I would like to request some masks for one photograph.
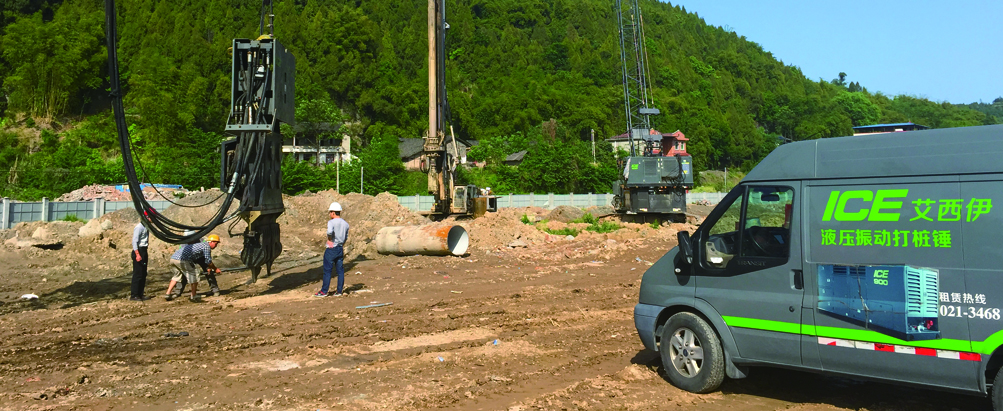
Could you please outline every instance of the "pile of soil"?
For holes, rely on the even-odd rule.
[[[129,192],[117,190],[115,186],[108,185],[92,184],[62,195],[55,200],[60,202],[81,201],[91,201],[97,198],[102,198],[107,201],[132,201],[131,195]],[[148,186],[143,189],[144,198],[148,200],[164,200],[166,196],[173,200],[177,197],[173,194],[176,192],[188,194],[188,191],[183,189],[163,188],[156,188]]]
[[[284,197],[286,212],[277,219],[282,228],[284,250],[313,250],[319,253],[323,251],[326,240],[326,231],[329,218],[328,208],[332,202],[338,202],[343,208],[341,215],[350,225],[349,235],[345,246],[346,260],[351,261],[361,256],[370,259],[378,257],[373,241],[379,229],[389,226],[427,225],[431,221],[419,214],[400,205],[395,196],[384,192],[374,197],[356,193],[341,195],[332,190],[318,192]]]
[[[540,230],[533,225],[522,223],[524,215],[531,223],[540,220],[547,210],[537,207],[529,207],[527,208],[502,208],[493,213],[487,213],[482,217],[472,220],[462,220],[456,222],[467,230],[470,237],[471,249],[474,253],[480,250],[496,250],[507,247],[518,240],[528,246],[542,244],[548,241],[549,237],[554,237]]]

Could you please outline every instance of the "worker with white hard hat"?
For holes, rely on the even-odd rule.
[[[321,290],[313,296],[317,297],[327,297],[329,289],[332,273],[332,269],[336,270],[338,277],[337,287],[334,296],[339,296],[343,295],[344,287],[344,245],[347,239],[349,228],[349,224],[341,217],[342,207],[339,202],[332,202],[329,207],[329,215],[330,219],[327,224],[327,237],[326,248],[323,260],[323,280]]]

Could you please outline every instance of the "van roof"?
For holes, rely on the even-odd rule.
[[[1003,125],[939,129],[824,139],[796,142],[779,146],[747,175],[743,181],[790,180],[840,178],[864,178],[869,177],[970,174],[983,173],[1003,173]]]

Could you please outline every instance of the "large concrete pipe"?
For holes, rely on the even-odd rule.
[[[379,230],[375,238],[376,250],[381,254],[391,254],[403,256],[410,255],[454,255],[459,256],[465,254],[469,245],[469,235],[462,226],[436,225],[424,225],[422,226],[401,226],[385,227]]]

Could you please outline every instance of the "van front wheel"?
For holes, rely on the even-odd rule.
[[[682,312],[671,316],[663,328],[659,346],[659,351],[666,374],[672,383],[683,390],[696,393],[706,393],[716,390],[724,380],[724,356],[720,341],[714,331],[703,319],[692,313]]]

